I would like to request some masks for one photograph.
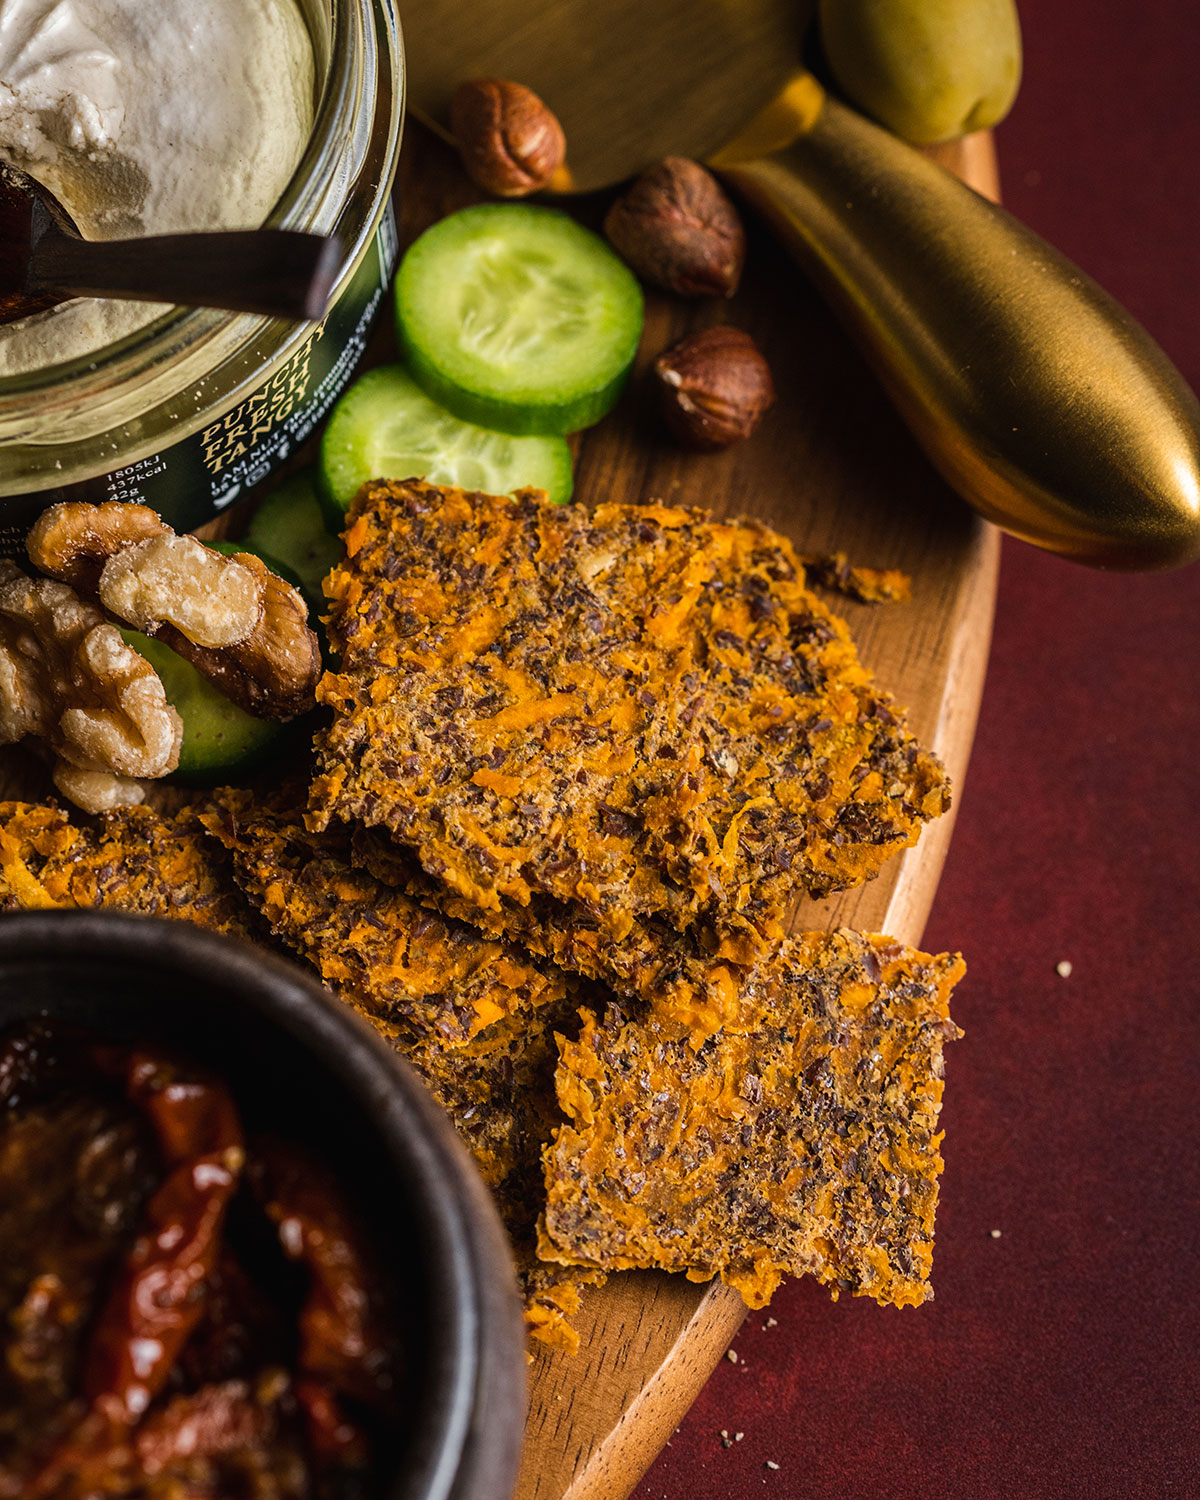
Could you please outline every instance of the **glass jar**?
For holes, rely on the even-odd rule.
[[[0,556],[20,550],[29,523],[48,505],[66,499],[137,501],[151,506],[179,531],[192,530],[262,486],[313,432],[353,373],[382,307],[396,258],[396,231],[390,203],[403,119],[403,58],[395,0],[301,0],[314,48],[318,94],[309,146],[266,224],[338,236],[344,263],[326,319],[318,326],[204,309],[175,309],[99,352],[31,372],[0,379]]]

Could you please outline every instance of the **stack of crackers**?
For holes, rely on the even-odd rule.
[[[728,1282],[761,1307],[784,1274],[810,1273],[830,1287],[902,1305],[927,1299],[937,1187],[943,1044],[957,1034],[947,1007],[962,961],[851,931],[786,935],[793,904],[868,880],[950,804],[944,769],[907,731],[902,712],[859,662],[845,625],[811,590],[790,543],[760,525],[656,506],[553,507],[537,492],[498,498],[414,482],[368,485],[351,507],[343,562],[327,579],[330,642],[339,664],[318,690],[332,717],[315,738],[315,767],[290,791],[227,790],[171,816],[141,807],[110,816],[98,831],[31,804],[0,804],[0,905],[117,905],[283,942],[419,1069],[476,1157],[511,1234],[533,1336],[570,1348],[581,1288],[623,1268],[655,1267]]]

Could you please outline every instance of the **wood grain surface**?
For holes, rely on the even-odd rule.
[[[863,660],[910,711],[911,726],[945,759],[957,788],[962,786],[986,666],[998,560],[998,536],[952,496],[920,455],[861,361],[797,270],[769,240],[753,230],[744,286],[731,302],[689,304],[649,294],[646,332],[633,385],[616,412],[578,442],[577,500],[652,500],[756,516],[792,536],[802,552],[843,551],[854,563],[904,569],[913,579],[913,599],[908,605],[870,607],[834,601],[849,621]],[[586,1297],[579,1321],[582,1348],[574,1358],[536,1348],[531,1368],[526,1447],[517,1500],[621,1500],[633,1488],[727,1348],[745,1313],[740,1297],[721,1285],[701,1286],[656,1273],[623,1273]],[[771,362],[779,399],[753,439],[715,456],[686,454],[665,440],[647,396],[646,368],[659,351],[690,330],[725,321],[751,331]],[[793,925],[800,928],[848,924],[919,942],[949,841],[953,812],[865,889],[798,907]],[[397,189],[402,244],[443,213],[476,198],[443,145],[410,125]],[[974,137],[936,154],[982,191],[995,193],[995,162],[989,137]],[[29,757],[0,752],[0,796],[44,796],[49,785]],[[605,204],[581,200],[575,211],[596,225]],[[371,352],[374,361],[391,357],[390,333],[382,331]],[[246,518],[235,513],[210,530],[236,535]]]

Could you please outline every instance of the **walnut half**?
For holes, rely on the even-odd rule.
[[[320,649],[315,635],[307,625],[307,606],[297,591],[271,571],[262,560],[253,554],[237,553],[231,559],[252,573],[260,586],[262,603],[259,621],[245,640],[217,650],[193,643],[172,627],[159,630],[156,635],[199,670],[217,689],[248,712],[262,718],[288,719],[314,706],[315,686],[321,671]]]
[[[63,793],[90,812],[142,799],[134,778],[161,778],[178,765],[183,725],[150,665],[128,646],[105,616],[61,581],[28,577],[9,561],[0,560],[0,744],[31,737],[42,742],[57,760],[56,781]]]
[[[112,501],[97,506],[67,501],[45,511],[26,541],[30,559],[43,573],[73,584],[114,616],[162,641],[191,663],[231,700],[257,717],[289,718],[312,706],[321,656],[301,595],[252,554],[222,555],[190,537],[178,536],[145,506]]]
[[[155,634],[165,624],[176,628],[191,644],[218,649],[245,641],[258,624],[263,608],[263,590],[258,578],[238,560],[214,551],[193,538],[166,533],[127,546],[108,559],[99,577],[98,594],[104,608],[144,633]]]

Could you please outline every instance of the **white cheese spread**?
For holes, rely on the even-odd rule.
[[[29,172],[62,201],[86,237],[100,239],[186,231],[256,227],[274,206],[302,156],[313,121],[314,65],[311,43],[296,0],[0,0],[0,159]],[[0,330],[0,375],[20,373],[94,351],[142,326],[164,311],[157,305],[82,299]]]

